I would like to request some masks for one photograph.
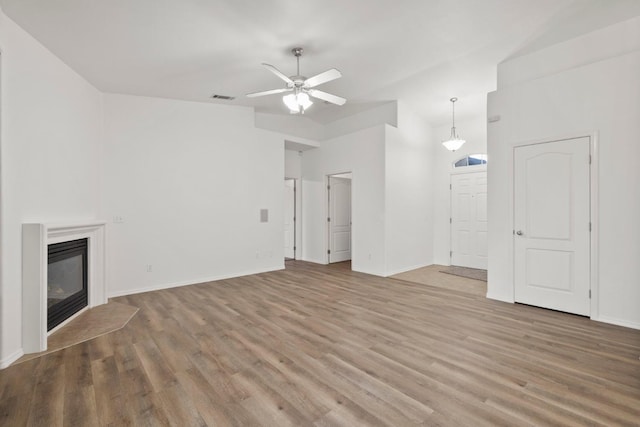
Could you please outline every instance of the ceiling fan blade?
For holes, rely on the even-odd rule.
[[[250,98],[276,94],[285,92],[293,90],[290,88],[282,88],[280,89],[276,89],[258,92],[250,93],[246,95],[246,96]]]
[[[342,75],[340,71],[334,68],[326,71],[322,73],[316,75],[305,80],[304,87],[308,88],[312,88],[321,84],[340,78]]]
[[[271,65],[266,63],[262,63],[262,65],[273,73],[288,84],[293,86],[294,84],[293,80],[284,74],[275,67]]]
[[[346,99],[338,96],[314,89],[308,90],[308,94],[313,97],[338,105],[345,105]]]

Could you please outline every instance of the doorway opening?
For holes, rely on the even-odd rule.
[[[284,183],[284,255],[285,261],[296,259],[296,209],[297,205],[296,196],[297,191],[295,179],[285,178]]]
[[[328,175],[328,183],[327,187],[328,193],[328,213],[327,220],[328,240],[327,259],[328,263],[337,263],[351,260],[352,256],[352,207],[351,205],[352,173],[350,172]]]

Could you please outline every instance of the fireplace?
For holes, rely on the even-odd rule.
[[[88,238],[74,240],[48,245],[47,295],[47,330],[49,331],[88,305],[88,294],[87,290],[88,280],[88,264],[87,260]]]
[[[105,221],[91,221],[78,223],[31,223],[23,224],[22,242],[22,341],[24,353],[40,352],[47,349],[47,337],[52,327],[50,309],[55,307],[81,311],[83,307],[91,308],[108,302],[105,284]],[[61,285],[58,280],[61,275],[56,269],[62,270],[73,279],[70,285]],[[55,321],[65,322],[56,317]],[[63,262],[56,267],[56,262]],[[60,328],[64,323],[57,323]],[[54,271],[49,270],[53,264]],[[80,286],[85,291],[79,291]]]

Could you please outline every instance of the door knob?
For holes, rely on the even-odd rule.
[[[519,236],[522,236],[523,234],[524,233],[520,230],[519,230],[515,233]]]

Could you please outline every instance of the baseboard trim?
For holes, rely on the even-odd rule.
[[[406,272],[429,266],[434,264],[418,264],[420,265],[416,265],[404,268],[397,270],[393,270],[390,272],[386,272],[386,276],[383,277],[388,277]]]
[[[304,257],[300,259],[302,261],[309,262],[322,265],[328,265],[328,263],[326,259],[322,260],[308,258],[304,258]]]
[[[490,299],[504,302],[509,303],[514,303],[515,301],[511,298],[507,297],[503,295],[487,292],[486,297],[488,299]]]
[[[283,265],[266,269],[251,271],[237,273],[204,278],[194,279],[189,281],[168,283],[151,286],[143,288],[130,289],[121,291],[108,292],[108,297],[111,298],[161,290],[192,285],[240,277],[282,270],[284,269],[284,263]]]
[[[624,327],[640,330],[640,323],[632,322],[627,321],[608,317],[604,316],[598,316],[598,318],[592,318],[592,320]]]
[[[23,349],[20,348],[11,354],[0,360],[0,369],[4,369],[8,367],[17,360],[24,355]]]

